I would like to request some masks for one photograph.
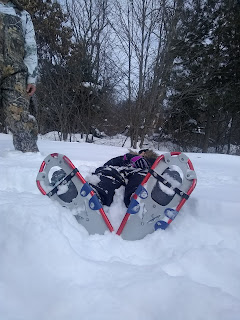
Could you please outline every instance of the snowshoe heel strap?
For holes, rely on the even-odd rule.
[[[155,170],[149,169],[149,173],[155,178],[166,186],[173,189],[174,192],[183,198],[185,198],[187,200],[189,197],[189,195],[188,195],[184,192],[178,188],[177,187],[173,188],[171,183],[167,181],[168,180],[164,179],[165,178],[154,171]]]
[[[59,182],[48,194],[47,192],[47,196],[50,197],[57,193],[58,189],[58,186],[66,184],[75,176],[77,172],[79,172],[77,168],[73,169],[71,173],[66,176],[61,180]]]

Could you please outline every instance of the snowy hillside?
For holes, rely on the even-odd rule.
[[[40,153],[34,154],[14,151],[11,136],[0,134],[0,310],[0,320],[168,320],[240,320],[240,312],[240,157],[215,154],[188,154],[195,168],[199,180],[196,188],[176,219],[166,231],[159,231],[139,241],[132,242],[123,240],[114,234],[89,236],[83,227],[79,225],[70,211],[40,194],[35,182],[36,176],[42,161],[49,153],[57,152],[66,154],[78,168],[84,177],[112,157],[125,153],[128,148],[74,142],[70,143],[39,139]],[[123,189],[119,189],[111,206],[106,211],[114,227],[117,228],[125,212],[123,202]]]

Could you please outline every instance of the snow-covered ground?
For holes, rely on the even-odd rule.
[[[40,152],[36,154],[14,151],[11,136],[0,133],[0,320],[7,320],[190,320],[240,320],[240,157],[216,154],[203,154],[197,153],[187,154],[193,162],[198,179],[198,185],[176,219],[166,231],[158,231],[139,241],[125,241],[115,234],[95,235],[89,236],[83,227],[77,223],[70,211],[40,194],[35,181],[42,160],[50,153],[57,152],[66,154],[78,168],[84,177],[110,158],[127,152],[127,148],[74,142],[63,142],[39,139],[38,143]],[[123,190],[119,189],[111,207],[106,211],[116,229],[125,212],[122,201]]]

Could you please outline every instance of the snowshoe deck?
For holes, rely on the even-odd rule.
[[[87,183],[78,170],[73,164],[67,156],[56,153],[54,153],[47,156],[42,163],[36,180],[38,188],[43,195],[47,195],[52,199],[58,201],[61,205],[70,209],[76,209],[77,213],[76,218],[79,223],[85,227],[89,234],[104,234],[106,230],[113,231],[113,228],[104,211],[102,206],[90,185]]]
[[[196,175],[192,164],[188,157],[184,154],[179,152],[173,152],[162,155],[157,159],[140,185],[134,194],[131,201],[126,214],[117,232],[117,234],[122,236],[123,239],[130,240],[136,240],[144,238],[147,234],[151,234],[158,229],[166,229],[171,222],[173,221],[184,204],[189,197],[196,185]]]

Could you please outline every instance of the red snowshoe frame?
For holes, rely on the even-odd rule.
[[[126,224],[131,214],[127,212],[124,217],[117,231],[117,235],[121,235]],[[187,196],[191,196],[190,195],[196,186],[197,180],[195,177],[192,181],[190,188],[186,191]],[[165,156],[164,154],[160,156],[159,156],[151,168],[153,170],[157,167],[162,160],[164,160]],[[187,200],[186,198],[182,198],[182,199],[177,206],[175,210],[176,210],[178,213]],[[141,186],[145,186],[149,179],[152,175],[149,171],[141,183]],[[189,169],[193,171],[194,173],[194,168],[192,163],[188,157],[187,165],[188,164]],[[173,156],[178,156],[182,154],[181,152],[171,152],[170,155]],[[138,194],[134,193],[132,197],[132,198],[136,200],[138,198]],[[168,226],[173,220],[169,218],[166,222],[167,222]]]
[[[47,191],[46,189],[49,188],[49,184],[48,175],[50,169],[54,166],[60,165],[60,167],[65,166],[65,170],[67,174],[71,174],[73,176],[69,180],[75,177],[81,182],[81,186],[89,191],[89,202],[92,201],[92,205],[89,207],[93,207],[97,203],[97,208],[93,208],[100,213],[108,229],[112,232],[113,228],[102,206],[96,198],[96,196],[94,192],[68,157],[64,155],[56,153],[52,153],[47,157],[45,159],[42,163],[40,167],[36,182],[38,188],[43,195],[47,195],[52,197],[51,190]],[[57,199],[62,205],[67,206],[57,198]],[[77,183],[76,179],[74,182]],[[49,164],[49,169],[48,167]],[[69,167],[69,172],[68,170]]]

